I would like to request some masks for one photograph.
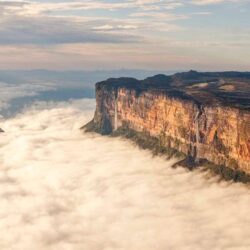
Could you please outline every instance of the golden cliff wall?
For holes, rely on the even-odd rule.
[[[223,165],[230,168],[242,171],[249,174],[250,172],[250,112],[247,110],[242,110],[225,106],[199,105],[194,101],[177,97],[172,97],[159,90],[153,90],[143,91],[139,93],[130,88],[121,87],[112,89],[103,87],[101,85],[96,88],[96,99],[97,105],[94,119],[93,121],[98,131],[104,134],[109,134],[120,127],[127,127],[133,130],[143,132],[147,132],[152,136],[159,138],[165,145],[197,159],[205,159],[218,165]]]

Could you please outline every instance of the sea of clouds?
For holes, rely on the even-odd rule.
[[[250,190],[246,185],[226,182],[219,182],[217,178],[207,178],[207,174],[198,170],[190,172],[182,168],[172,169],[175,158],[168,161],[162,157],[153,157],[149,151],[141,150],[130,142],[120,138],[103,137],[99,135],[84,133],[78,129],[92,118],[95,104],[93,98],[63,102],[38,102],[12,118],[1,118],[0,127],[6,132],[0,134],[0,249],[25,250],[137,250],[149,250],[188,249],[192,250],[209,249],[250,249],[250,218],[249,214],[250,200]]]

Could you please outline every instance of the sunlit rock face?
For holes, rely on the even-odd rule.
[[[126,78],[116,79],[110,79],[107,81],[96,84],[96,99],[97,105],[94,120],[94,124],[98,131],[104,134],[108,134],[121,127],[126,127],[133,130],[141,132],[147,132],[152,136],[157,138],[167,147],[173,148],[196,159],[205,159],[213,163],[242,171],[246,173],[250,173],[250,97],[250,77],[248,74],[230,75],[230,77],[224,73],[200,73],[192,71],[184,74],[170,76],[158,76],[141,81]],[[226,88],[230,84],[231,88]]]

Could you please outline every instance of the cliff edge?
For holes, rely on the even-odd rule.
[[[131,78],[110,79],[96,84],[96,109],[94,119],[83,128],[88,131],[93,131],[103,134],[115,134],[135,138],[141,144],[172,154],[180,153],[195,164],[204,161],[211,163],[215,166],[216,172],[222,172],[230,178],[243,180],[249,179],[250,173],[250,72],[213,72],[203,73],[192,71],[183,73],[178,73],[172,76],[158,75],[141,81]]]

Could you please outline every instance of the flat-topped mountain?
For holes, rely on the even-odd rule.
[[[96,84],[96,100],[97,104],[94,119],[84,127],[88,131],[94,131],[104,134],[122,135],[131,138],[144,147],[172,155],[180,154],[191,162],[199,162],[206,161],[214,164],[216,171],[227,177],[237,180],[242,179],[250,179],[250,72],[209,72],[201,73],[194,71],[179,73],[170,76],[158,75],[140,81],[133,78],[113,78]]]

